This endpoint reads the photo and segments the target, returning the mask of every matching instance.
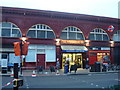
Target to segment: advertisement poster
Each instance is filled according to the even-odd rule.
[[[9,60],[6,59],[2,59],[1,62],[1,67],[7,67],[7,63],[9,63],[7,61]]]

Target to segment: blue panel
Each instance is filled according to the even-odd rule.
[[[88,51],[82,50],[62,50],[62,52],[86,52]]]

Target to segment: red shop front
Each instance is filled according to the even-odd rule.
[[[96,62],[103,62],[103,58],[106,54],[107,55],[110,57],[110,51],[89,51],[89,63],[90,65],[95,63]]]

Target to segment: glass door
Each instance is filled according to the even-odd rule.
[[[83,67],[82,62],[83,57],[82,59],[82,53],[63,53],[62,60],[62,68],[64,68],[65,62],[68,61],[69,61],[70,66],[76,64],[77,64],[79,68],[82,68]]]

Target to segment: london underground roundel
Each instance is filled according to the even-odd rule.
[[[109,33],[110,32],[113,32],[114,28],[113,24],[112,26],[111,24],[108,28]]]

